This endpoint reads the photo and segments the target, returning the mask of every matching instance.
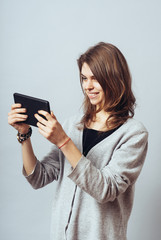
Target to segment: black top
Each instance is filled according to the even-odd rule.
[[[83,131],[83,155],[86,156],[88,152],[89,152],[92,147],[93,147],[101,141],[110,135],[117,130],[120,126],[114,129],[110,130],[109,130],[105,132],[99,131],[92,129],[85,128]]]

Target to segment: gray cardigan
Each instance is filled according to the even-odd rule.
[[[128,119],[119,129],[93,147],[89,152],[86,157],[82,156],[76,167],[73,169],[60,150],[54,144],[49,154],[40,162],[38,159],[34,172],[26,178],[33,188],[37,189],[43,187],[56,179],[57,185],[55,192],[52,210],[51,240],[126,240],[127,225],[133,203],[135,182],[141,171],[145,158],[147,150],[147,144],[148,134],[146,129],[141,123],[134,119]],[[66,132],[71,138],[80,151],[82,152],[82,130],[78,130],[76,126],[80,119],[76,117],[71,117],[63,126]],[[24,168],[22,173],[25,175]]]

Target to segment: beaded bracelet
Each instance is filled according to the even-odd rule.
[[[32,129],[31,126],[26,134],[22,134],[18,132],[17,137],[18,142],[19,140],[19,143],[21,143],[26,140],[30,137],[31,137],[32,133]]]

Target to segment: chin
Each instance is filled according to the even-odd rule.
[[[101,102],[95,101],[90,101],[91,104],[97,106],[98,105],[99,107],[100,103]]]

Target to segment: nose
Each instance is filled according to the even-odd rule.
[[[93,83],[91,79],[86,79],[83,83],[83,88],[86,90],[93,89]]]

